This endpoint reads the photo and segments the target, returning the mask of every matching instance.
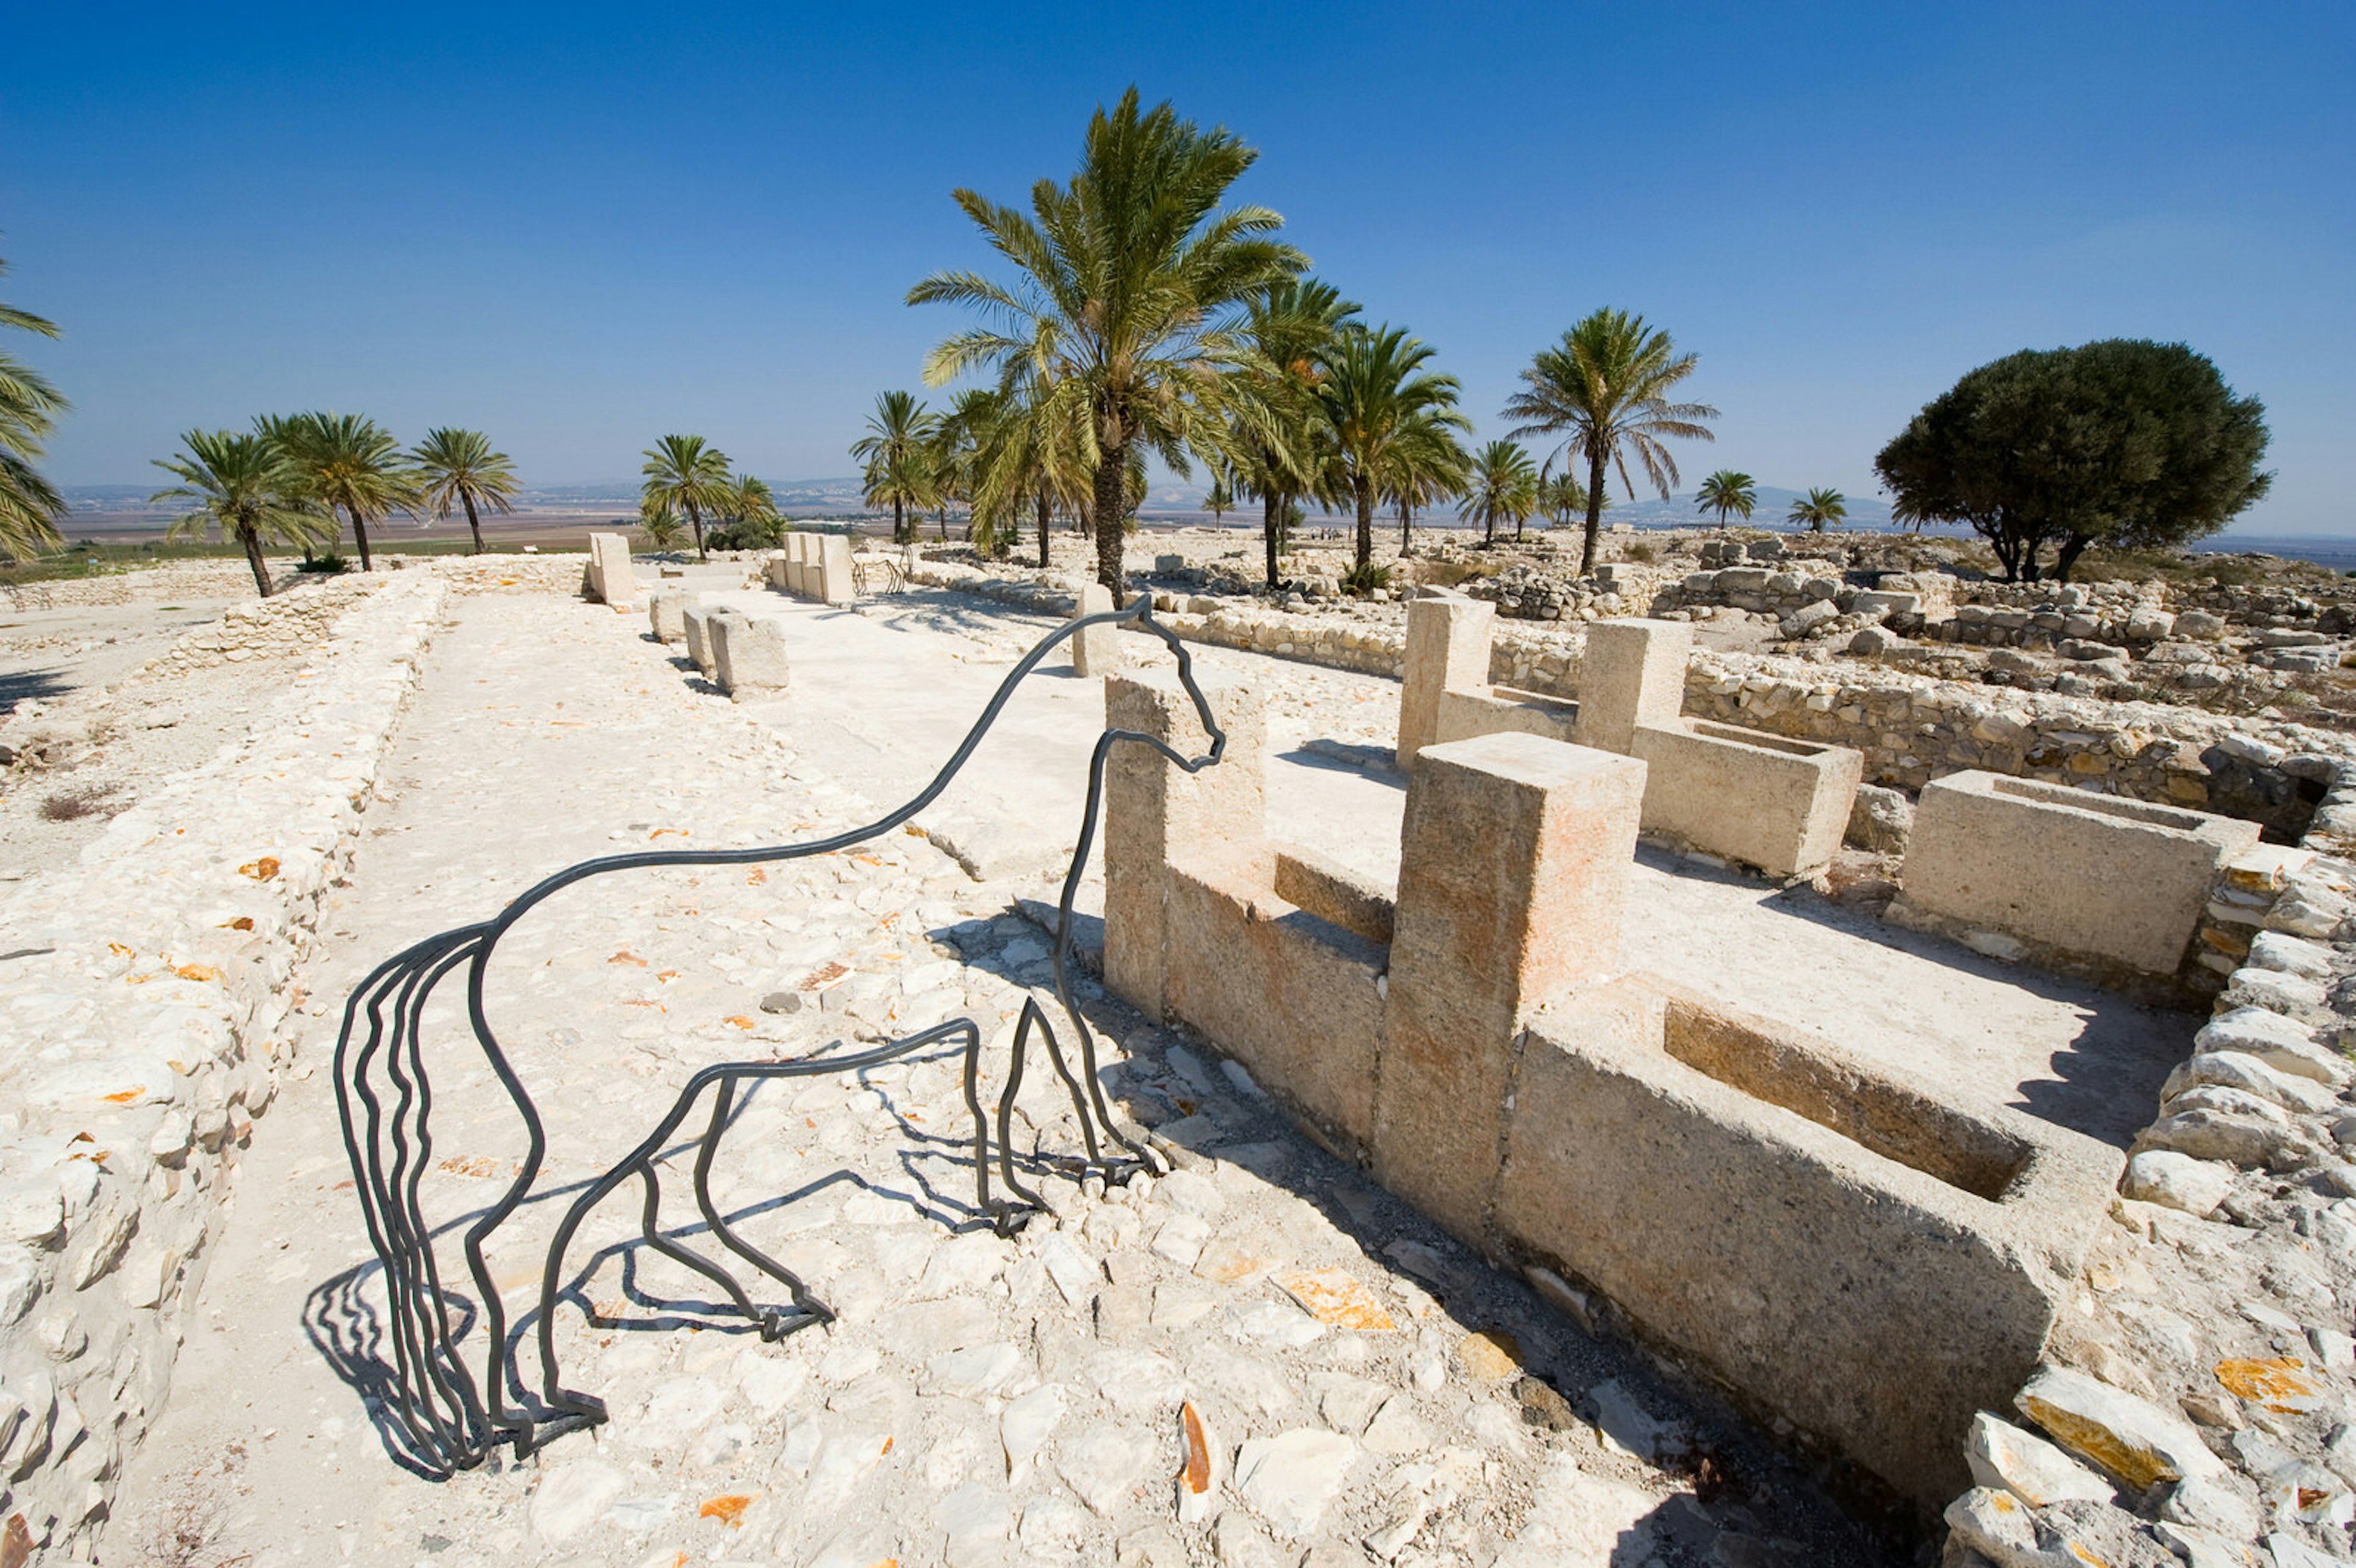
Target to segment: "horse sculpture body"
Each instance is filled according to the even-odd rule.
[[[1017,1178],[1007,1136],[1030,1036],[1035,1029],[1070,1095],[1087,1149],[1086,1163],[1117,1184],[1155,1158],[1115,1127],[1098,1080],[1094,1037],[1070,997],[1072,905],[1098,820],[1107,758],[1115,743],[1142,742],[1190,773],[1220,762],[1226,743],[1176,634],[1154,621],[1147,595],[1118,611],[1073,621],[1044,637],[1012,669],[947,763],[917,795],[873,824],[809,843],[731,850],[647,852],[606,857],[571,866],[519,895],[492,920],[433,937],[388,960],[363,981],[348,1002],[333,1069],[344,1137],[371,1244],[384,1270],[392,1363],[384,1410],[423,1468],[441,1476],[478,1464],[501,1445],[522,1456],[551,1438],[605,1420],[603,1403],[561,1385],[553,1323],[567,1245],[593,1209],[635,1176],[645,1187],[641,1234],[652,1249],[720,1285],[733,1311],[770,1340],[834,1316],[791,1271],[739,1236],[720,1215],[708,1190],[709,1171],[740,1092],[761,1080],[861,1071],[953,1039],[964,1047],[964,1095],[970,1116],[978,1210],[1002,1235],[1016,1232],[1044,1201]],[[485,1260],[485,1244],[527,1198],[541,1170],[547,1146],[541,1120],[485,1015],[485,975],[498,943],[522,915],[560,891],[594,877],[658,867],[732,866],[790,860],[844,850],[897,829],[938,797],[968,762],[1018,687],[1057,645],[1088,626],[1130,624],[1166,643],[1211,744],[1194,759],[1143,733],[1108,729],[1095,744],[1079,839],[1063,884],[1053,960],[1056,998],[1076,1040],[1081,1069],[1076,1074],[1040,1003],[1025,998],[997,1110],[998,1163],[1006,1199],[990,1193],[991,1125],[978,1089],[981,1029],[963,1018],[850,1055],[716,1064],[695,1072],[668,1113],[630,1153],[574,1199],[559,1222],[545,1257],[536,1324],[542,1397],[511,1408],[506,1391],[524,1386],[510,1347],[504,1307]],[[477,1384],[461,1349],[466,1314],[444,1286],[419,1192],[432,1154],[432,1089],[421,1037],[422,1014],[435,986],[463,966],[471,1033],[526,1128],[528,1147],[513,1183],[465,1232],[462,1250],[486,1319],[485,1380]],[[733,1273],[660,1231],[657,1157],[708,1093],[711,1115],[697,1142],[692,1188],[701,1219],[723,1248],[786,1287],[789,1305],[760,1307]]]

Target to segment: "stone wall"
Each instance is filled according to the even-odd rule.
[[[269,599],[230,607],[220,618],[189,633],[143,668],[143,674],[172,675],[262,657],[286,656],[327,641],[335,624],[379,583],[373,577],[346,576],[299,585]]]
[[[322,892],[348,864],[389,732],[412,690],[448,585],[435,572],[381,577],[356,598],[272,712],[206,765],[177,777],[114,819],[75,864],[45,870],[0,904],[0,1530],[50,1560],[90,1561],[125,1456],[161,1409],[237,1155],[273,1095],[282,1021],[297,1001],[288,980],[315,925]]]

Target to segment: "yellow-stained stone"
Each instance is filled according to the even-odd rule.
[[[2298,1413],[2315,1409],[2323,1393],[2317,1382],[2303,1375],[2303,1363],[2296,1358],[2280,1357],[2268,1359],[2230,1359],[2219,1363],[2214,1370],[2219,1382],[2233,1394],[2280,1413]]]
[[[1483,1381],[1495,1381],[1516,1375],[1521,1370],[1522,1364],[1518,1344],[1513,1336],[1502,1330],[1493,1329],[1468,1335],[1456,1348],[1457,1360],[1470,1376]]]
[[[1332,1268],[1313,1270],[1293,1270],[1274,1275],[1275,1282],[1306,1311],[1324,1324],[1363,1331],[1392,1331],[1398,1328],[1395,1321],[1365,1284],[1344,1269]]]
[[[1233,1284],[1248,1279],[1270,1266],[1270,1260],[1257,1254],[1224,1238],[1215,1238],[1202,1252],[1193,1271],[1197,1277],[1221,1284]]]

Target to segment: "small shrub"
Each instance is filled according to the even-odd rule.
[[[52,793],[40,805],[37,813],[42,820],[56,823],[77,820],[107,810],[113,792],[112,786],[85,786],[80,788]]]
[[[327,552],[312,558],[299,564],[297,570],[301,571],[327,574],[340,574],[348,572],[350,569],[348,561],[338,553]]]
[[[1390,587],[1393,568],[1387,564],[1369,561],[1363,564],[1355,564],[1340,579],[1342,588],[1346,592],[1362,597]]]
[[[1624,552],[1625,559],[1633,563],[1653,564],[1657,559],[1657,552],[1653,543],[1646,540],[1635,540],[1627,546]]]

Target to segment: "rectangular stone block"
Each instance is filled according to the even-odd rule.
[[[829,604],[850,604],[856,598],[850,541],[846,536],[830,534],[810,536],[814,542],[813,557],[805,568],[806,596]]]
[[[618,609],[630,608],[636,600],[636,584],[626,537],[617,533],[594,532],[589,536],[590,554],[588,582],[592,597]]]
[[[1205,680],[1204,693],[1228,741],[1223,763],[1191,775],[1140,744],[1115,744],[1106,770],[1104,842],[1107,987],[1153,1019],[1167,1016],[1167,898],[1173,862],[1264,854],[1265,726],[1260,699],[1248,688]],[[1144,670],[1105,677],[1106,725],[1153,736],[1190,758],[1206,752],[1210,741],[1173,670]]]
[[[1071,637],[1074,672],[1081,677],[1096,677],[1113,673],[1123,667],[1119,629],[1109,624],[1082,629]],[[1110,592],[1100,583],[1089,582],[1081,587],[1073,620],[1110,613],[1115,608]]]
[[[711,619],[709,629],[717,683],[734,698],[769,694],[785,689],[789,682],[784,621],[776,617],[724,613]]]
[[[1399,716],[1395,754],[1398,764],[1405,769],[1422,748],[1439,742],[1444,693],[1485,691],[1488,682],[1494,605],[1459,595],[1422,596],[1409,602]]]
[[[1608,1296],[1642,1337],[1704,1367],[1751,1405],[1777,1413],[1909,1496],[1934,1506],[1967,1483],[1956,1435],[1979,1408],[2002,1408],[2032,1369],[2110,1202],[2124,1156],[2087,1137],[1997,1106],[1964,1109],[1814,1037],[1722,1008],[1647,975],[1546,1008],[1532,1021],[1518,1078],[1494,1221],[1511,1251]]]
[[[1431,744],[1470,739],[1487,734],[1516,731],[1575,744],[1579,705],[1573,701],[1500,687],[1449,690],[1440,697],[1437,735]]]
[[[2174,975],[2181,964],[2222,864],[2258,843],[2259,825],[2187,809],[2128,801],[2048,784],[1973,770],[1933,781],[1922,790],[1901,872],[1907,910],[2008,933],[2068,953],[2114,961],[2147,974]]]
[[[1579,683],[1578,744],[1627,755],[1638,725],[1667,723],[1680,715],[1692,634],[1690,623],[1633,619],[1595,622],[1589,626]]]
[[[1390,964],[1388,1031],[1376,1110],[1375,1168],[1384,1185],[1472,1244],[1484,1247],[1516,1041],[1526,1017],[1547,999],[1617,970],[1619,937],[1644,787],[1644,763],[1518,732],[1424,747],[1409,777]]]
[[[787,576],[788,591],[798,597],[810,598],[818,596],[813,592],[813,546],[817,536],[798,533],[787,536]]]
[[[1922,613],[1922,595],[1914,592],[1875,591],[1860,592],[1852,602],[1852,613],[1859,614],[1878,614],[1887,617],[1917,615]]]
[[[648,596],[649,627],[659,639],[667,644],[680,642],[685,635],[685,614],[690,595],[680,590],[658,590]]]
[[[1862,771],[1863,754],[1852,749],[1801,741],[1700,720],[1678,719],[1665,724],[1639,725],[1630,752],[1647,764],[1642,826],[1707,852],[1730,857],[1779,878],[1809,874],[1827,864],[1841,845]]]
[[[712,607],[697,603],[687,605],[681,612],[682,633],[689,656],[707,678],[713,677],[716,671],[710,630],[711,621],[718,612]]]

